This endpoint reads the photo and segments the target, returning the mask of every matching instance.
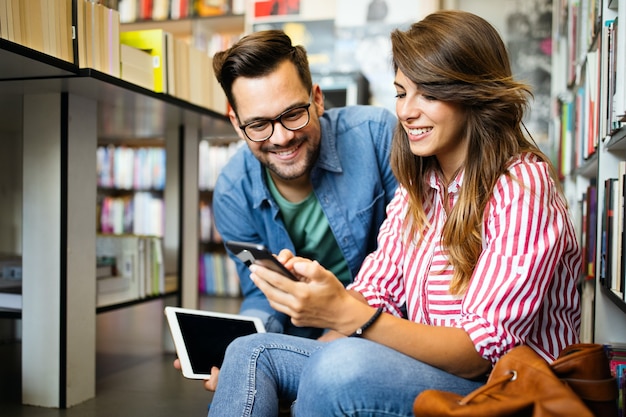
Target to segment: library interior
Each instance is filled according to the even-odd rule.
[[[212,55],[233,45],[245,34],[267,29],[281,29],[307,50],[313,82],[321,86],[327,108],[361,104],[386,107],[395,114],[395,91],[390,57],[390,33],[441,9],[458,9],[475,13],[494,25],[506,43],[514,75],[533,85],[533,101],[524,126],[556,167],[581,246],[582,272],[577,285],[581,307],[580,342],[604,344],[620,394],[619,414],[626,417],[626,201],[626,0],[137,0],[0,0],[0,354],[0,416],[132,416],[205,415],[212,396],[198,380],[187,379],[172,365],[177,354],[163,310],[167,305],[237,315],[242,299],[236,267],[214,224],[212,208],[213,188],[223,166],[244,144],[228,118],[229,103],[213,72]]]

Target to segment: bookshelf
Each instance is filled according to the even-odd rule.
[[[161,29],[170,33],[176,38],[180,39],[200,50],[205,51],[210,57],[217,51],[224,49],[229,46],[242,36],[245,30],[245,19],[243,14],[238,14],[226,13],[224,14],[209,16],[188,16],[178,19],[154,20],[122,21],[121,27],[122,31],[133,31],[140,30]]]
[[[22,292],[20,317],[22,322],[22,403],[47,407],[66,408],[95,396],[96,237],[96,151],[99,138],[122,140],[126,138],[162,138],[167,155],[164,203],[166,214],[163,229],[163,262],[166,270],[177,279],[176,304],[197,308],[198,206],[197,151],[200,138],[230,134],[233,129],[224,115],[187,101],[135,85],[91,68],[81,68],[73,63],[5,39],[0,40],[0,109],[5,110],[0,117],[0,144],[17,160],[21,173],[14,177],[21,192],[21,201],[15,203],[19,208],[8,213],[18,218],[17,232],[4,229],[0,231],[19,235],[13,243],[21,248],[22,266]]]
[[[583,311],[581,334],[583,341],[609,344],[626,342],[626,303],[624,283],[626,272],[623,191],[623,170],[621,162],[626,160],[626,15],[626,0],[581,0],[554,2],[553,45],[554,49],[553,72],[554,121],[552,130],[559,145],[559,170],[578,229],[583,249],[583,275],[580,282]],[[614,189],[608,187],[610,178]]]
[[[199,167],[198,177],[199,189],[199,220],[200,224],[199,255],[199,271],[198,284],[200,293],[215,296],[237,297],[241,295],[237,271],[233,260],[229,258],[224,248],[222,239],[215,227],[212,209],[213,190],[220,171],[240,146],[247,146],[233,133],[233,137],[227,137],[218,139],[204,140],[200,142],[198,155]]]
[[[198,153],[198,176],[199,186],[196,191],[198,198],[198,219],[199,223],[198,256],[195,261],[198,267],[197,286],[199,293],[221,296],[237,297],[240,293],[237,277],[232,260],[228,258],[220,238],[212,224],[212,195],[214,183],[221,168],[225,164],[233,150],[241,142],[231,127],[229,131],[221,137],[202,140],[199,144]],[[120,10],[122,14],[121,32],[159,29],[170,33],[176,38],[189,44],[211,56],[217,51],[225,49],[241,37],[245,29],[245,19],[242,8],[232,5],[224,7],[225,12],[209,16],[200,16],[189,9],[182,17],[173,19],[171,10],[169,15],[170,19],[141,19],[135,10],[129,14],[124,8],[128,6],[120,3]],[[221,88],[215,83],[212,88],[217,89],[219,95],[223,96]],[[219,107],[226,111],[225,98]],[[222,102],[219,98],[216,102]]]
[[[172,20],[154,20],[127,22],[122,23],[123,30],[127,31],[151,29],[162,29],[171,33],[176,37],[185,38],[191,38],[193,33],[200,30],[204,32],[208,30],[213,33],[228,33],[243,32],[244,24],[244,15],[240,14],[226,14],[208,17],[188,17]]]

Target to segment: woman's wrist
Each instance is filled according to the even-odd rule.
[[[376,322],[382,313],[383,311],[383,307],[378,307],[374,314],[369,318],[370,319],[358,328],[351,334],[350,333],[349,337],[362,337],[363,333]]]

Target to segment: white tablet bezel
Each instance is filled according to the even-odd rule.
[[[205,380],[210,378],[210,374],[203,374],[195,373],[192,368],[191,363],[176,314],[180,312],[193,315],[208,316],[230,319],[238,321],[243,321],[252,322],[255,328],[258,333],[265,333],[265,328],[260,318],[212,311],[190,309],[172,306],[166,306],[164,312],[167,319],[177,355],[179,359],[183,376],[190,379],[201,379]]]

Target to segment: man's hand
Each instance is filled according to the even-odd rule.
[[[213,392],[216,390],[218,379],[219,372],[219,368],[215,367],[212,367],[211,374],[210,378],[203,381],[204,387],[207,390]],[[180,361],[177,357],[173,363],[174,368],[180,370],[181,368]]]

